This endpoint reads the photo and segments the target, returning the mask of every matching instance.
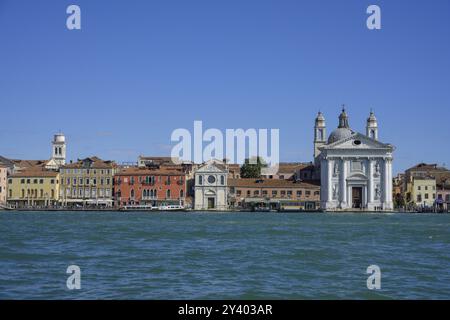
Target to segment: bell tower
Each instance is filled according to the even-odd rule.
[[[326,126],[325,119],[322,113],[319,111],[317,116],[315,120],[314,133],[314,157],[315,161],[320,154],[320,150],[318,148],[326,143]]]
[[[64,134],[60,133],[54,135],[54,138],[52,142],[52,158],[59,167],[65,165],[66,163],[66,145],[65,138]]]
[[[366,136],[372,139],[377,140],[378,140],[378,129],[377,120],[372,110],[371,110],[370,114],[367,120],[366,129]]]

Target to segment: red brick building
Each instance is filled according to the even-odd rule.
[[[180,170],[154,169],[134,167],[129,168],[125,168],[115,175],[114,180],[115,184],[114,197],[116,206],[135,205],[151,205],[153,206],[178,204],[185,205],[186,197],[186,174]]]

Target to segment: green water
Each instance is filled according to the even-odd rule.
[[[383,214],[263,213],[133,213],[111,212],[0,212],[0,299],[336,299],[345,299],[450,299],[450,215],[414,214]],[[81,270],[81,290],[69,290],[66,286],[68,265],[78,265]],[[381,290],[368,290],[366,268],[375,264],[381,268]]]

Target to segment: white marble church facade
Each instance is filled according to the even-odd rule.
[[[394,149],[392,145],[383,143],[378,141],[378,128],[376,118],[372,112],[367,120],[366,135],[354,131],[349,127],[347,114],[344,109],[339,117],[339,126],[330,135],[327,141],[325,141],[325,120],[321,112],[316,119],[315,150],[315,163],[320,167],[321,189],[321,208],[326,211],[336,211],[347,210],[388,211],[393,210],[392,191],[392,156]]]
[[[228,189],[227,184],[228,170],[226,164],[217,160],[209,160],[198,168],[195,173],[195,184],[194,188],[195,196],[194,210],[206,210],[225,211],[228,207]]]

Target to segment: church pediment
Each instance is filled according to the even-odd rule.
[[[216,172],[218,173],[222,173],[225,171],[220,168],[219,169],[219,165],[217,165],[213,162],[209,162],[200,167],[196,172],[199,173],[212,173]]]
[[[389,144],[382,143],[378,141],[356,132],[349,137],[324,146],[323,149],[329,149],[327,150],[338,149],[382,149],[393,150],[393,146]]]
[[[356,174],[352,174],[346,178],[348,179],[346,180],[354,180],[352,181],[358,180],[363,181],[367,180],[367,178],[364,174],[360,173],[354,173]]]

